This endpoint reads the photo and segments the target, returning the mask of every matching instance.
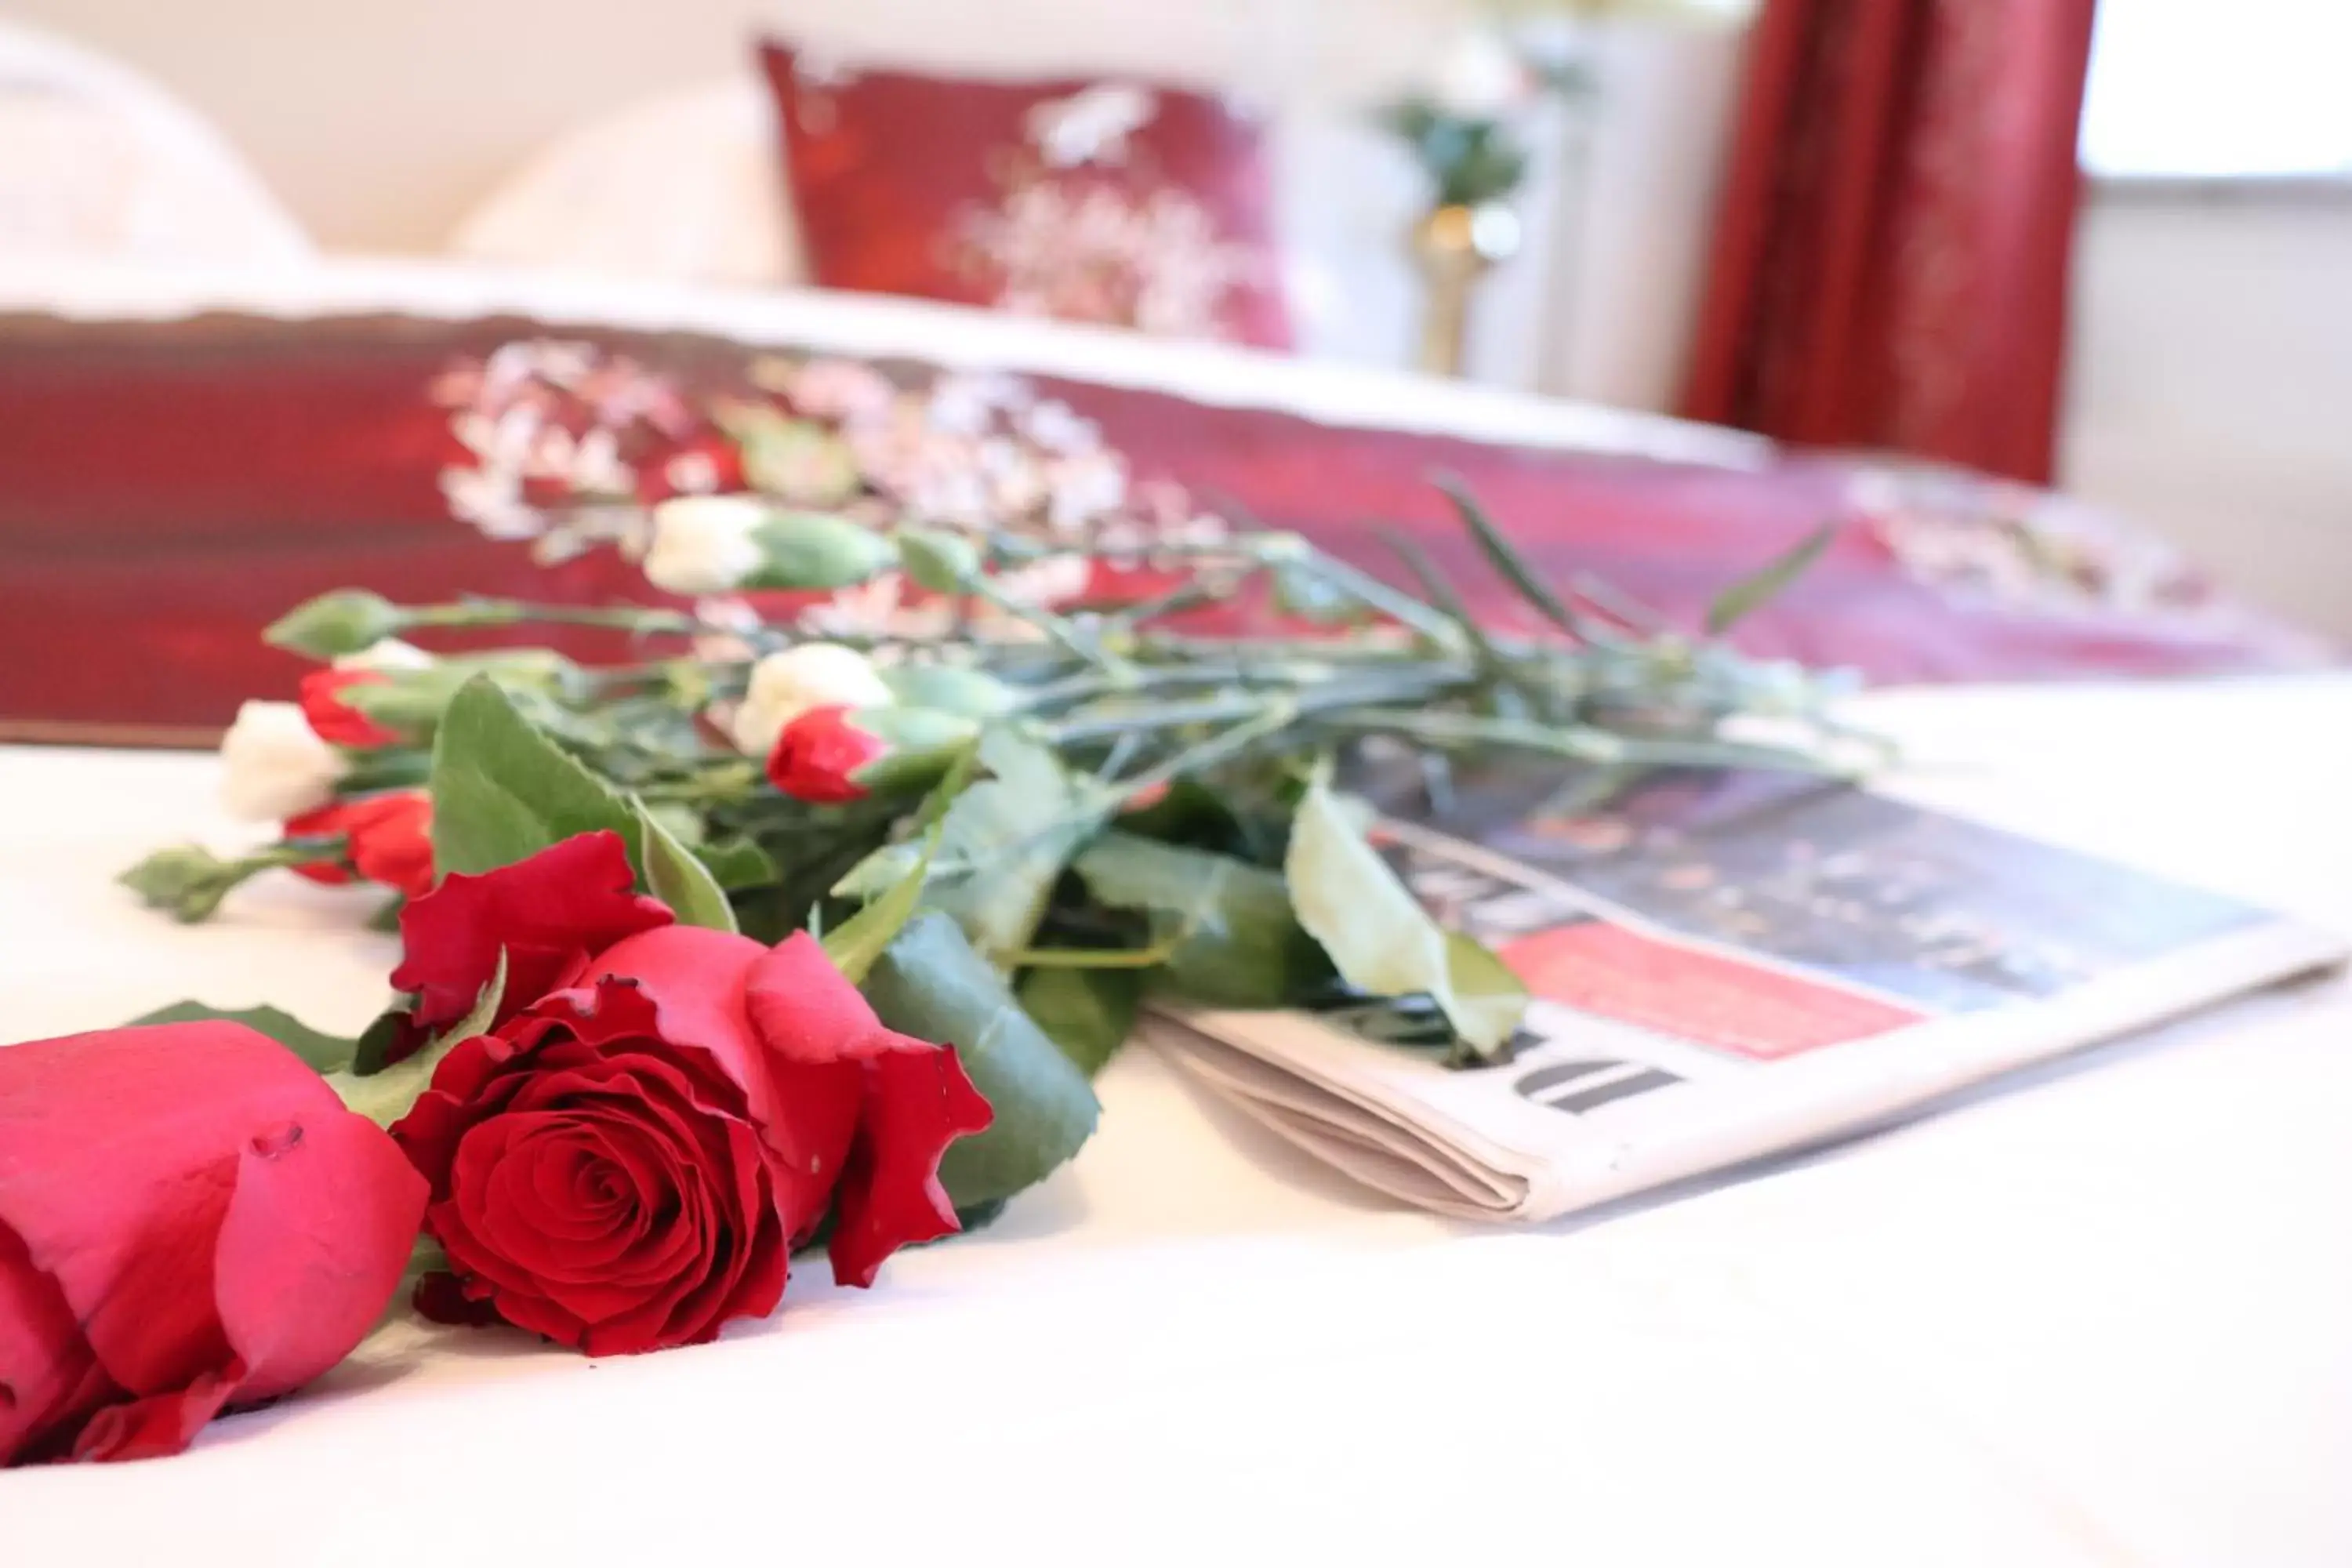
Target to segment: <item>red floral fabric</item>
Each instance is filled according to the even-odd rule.
[[[0,734],[211,744],[247,697],[293,690],[310,666],[260,641],[261,628],[309,596],[360,584],[402,603],[436,603],[464,593],[570,603],[659,598],[609,540],[643,515],[629,498],[655,480],[695,489],[737,482],[715,466],[710,402],[763,395],[779,354],[707,334],[373,316],[286,321],[225,313],[190,321],[0,320]],[[924,365],[797,357],[785,382],[801,415],[840,421],[863,402],[909,395],[927,404],[922,441],[900,452],[893,410],[862,464],[924,516],[959,516],[974,473],[934,470],[934,446],[1013,444],[1076,513],[1116,498],[1162,539],[1187,521],[1187,499],[1299,532],[1370,570],[1407,581],[1374,522],[1404,528],[1441,562],[1481,616],[1508,626],[1524,606],[1483,563],[1429,478],[1458,474],[1555,581],[1598,575],[1690,628],[1726,584],[1827,521],[1845,526],[1824,560],[1735,633],[1748,653],[1853,666],[1880,682],[2147,677],[2291,668],[2331,657],[2321,643],[2199,587],[2194,571],[2127,523],[2093,529],[2046,492],[1955,470],[1906,470],[1866,457],[1819,456],[1718,468],[1357,426],[1129,387],[1029,376],[1025,434],[971,415],[972,378]],[[583,662],[646,658],[621,634],[580,629],[553,640]]]
[[[824,287],[941,300],[1058,319],[1287,350],[1293,338],[1282,289],[1264,138],[1257,121],[1215,97],[1161,86],[1067,79],[1017,83],[948,79],[899,71],[837,71],[782,43],[764,44],[761,57],[774,94],[784,165],[814,282]]]

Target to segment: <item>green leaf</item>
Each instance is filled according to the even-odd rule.
[[[1452,583],[1418,542],[1396,529],[1381,528],[1378,533],[1417,580],[1431,605],[1457,623],[1482,668],[1491,677],[1507,677],[1508,667]]]
[[[390,1008],[374,1019],[357,1039],[350,1071],[360,1078],[371,1077],[384,1071],[391,1048],[405,1034],[405,1024],[415,1002],[415,997],[403,996]]]
[[[1821,558],[1836,538],[1837,527],[1826,523],[1811,533],[1795,547],[1727,589],[1713,601],[1706,617],[1706,628],[1709,636],[1723,636],[1747,616],[1780,594]]]
[[[1046,908],[1052,890],[1077,844],[1093,832],[1099,819],[1099,807],[1089,807],[1051,749],[1007,727],[984,731],[978,742],[978,761],[992,776],[962,789],[947,810],[937,856],[940,870],[955,878],[931,889],[928,903],[954,916],[982,954],[994,961],[1029,946]]]
[[[281,1044],[321,1075],[341,1071],[351,1066],[356,1048],[356,1040],[320,1032],[276,1007],[259,1006],[245,1009],[221,1009],[190,1000],[164,1007],[131,1021],[131,1027],[195,1022],[222,1021],[242,1025]]]
[[[1097,1074],[1130,1035],[1139,1012],[1147,976],[1143,971],[1050,968],[1029,971],[1016,987],[1019,1003],[1048,1037],[1089,1079]]]
[[[381,1053],[377,1055],[378,1070],[363,1074],[357,1066],[328,1075],[329,1081],[349,1109],[388,1128],[406,1115],[431,1083],[439,1066],[458,1045],[487,1031],[496,1018],[506,990],[509,974],[508,952],[501,947],[494,973],[481,989],[470,1012],[410,1057],[388,1066],[381,1066]],[[381,1018],[369,1033],[373,1037],[386,1020]]]
[[[682,924],[733,933],[739,931],[733,911],[720,883],[702,861],[639,801],[635,810],[642,833],[645,879],[651,895],[668,905]]]
[[[780,872],[773,859],[756,841],[742,837],[695,844],[692,850],[723,889],[732,891],[769,885],[777,880]]]
[[[928,911],[911,921],[867,977],[864,992],[887,1026],[916,1037],[955,1045],[963,1068],[995,1111],[990,1131],[952,1143],[940,1164],[940,1178],[959,1210],[1006,1198],[1034,1184],[1071,1158],[1095,1129],[1100,1108],[1080,1070],[1015,1001],[1003,977],[976,952],[953,920]]]
[[[866,904],[856,915],[821,938],[826,955],[853,984],[860,984],[912,919],[919,903],[940,837],[940,827],[935,827],[919,858],[896,884]]]
[[[426,1054],[487,1032],[495,1021],[503,1000],[509,976],[509,954],[501,945],[493,974],[478,993],[474,1005],[467,1014],[434,1040]]]
[[[1448,498],[1487,560],[1516,591],[1550,621],[1583,641],[1610,641],[1606,635],[1566,603],[1544,580],[1489,517],[1466,485],[1457,478],[1443,474],[1434,480],[1440,489]]]
[[[642,865],[643,834],[640,819],[625,799],[558,747],[519,712],[511,698],[486,676],[476,676],[453,699],[437,731],[429,785],[434,805],[434,841],[436,867],[442,874],[481,874],[516,862],[577,834],[608,829],[622,835],[633,863]]]
[[[1493,1054],[1508,1037],[1519,1016],[1483,990],[1465,996],[1454,985],[1454,948],[1444,932],[1352,821],[1348,808],[1318,775],[1300,803],[1286,868],[1297,918],[1321,945],[1348,984],[1373,995],[1393,997],[1424,993],[1436,1002],[1467,1046],[1481,1058]],[[1491,982],[1491,976],[1465,968],[1471,980]]]
[[[1507,1041],[1523,1019],[1530,998],[1523,982],[1490,950],[1462,931],[1446,932],[1448,980],[1459,1009],[1482,1020],[1475,1036],[1465,1031],[1465,1040],[1493,1039],[1496,1046]],[[1482,1055],[1496,1047],[1487,1047]]]
[[[1314,945],[1295,917],[1284,876],[1226,856],[1166,844],[1117,831],[1105,835],[1078,856],[1072,866],[1097,900],[1112,908],[1150,911],[1174,931],[1177,944],[1165,967],[1166,979],[1182,995],[1209,1005],[1273,1008],[1289,1001],[1302,977],[1321,967]]]

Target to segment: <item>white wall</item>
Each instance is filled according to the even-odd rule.
[[[2061,475],[2066,488],[2158,527],[2251,599],[2352,639],[2352,187],[2204,196],[2117,193],[2095,196],[2086,212],[2076,257],[2074,334]]]
[[[470,204],[547,136],[596,109],[744,68],[761,0],[0,0],[0,16],[53,31],[141,70],[217,125],[328,248],[417,252],[436,247]]]

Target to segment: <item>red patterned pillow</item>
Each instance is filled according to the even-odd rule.
[[[775,96],[790,189],[816,285],[990,306],[1020,313],[1287,350],[1292,342],[1274,237],[1267,162],[1259,123],[1214,97],[1129,82],[1073,79],[1003,82],[829,68],[772,42],[761,51]]]

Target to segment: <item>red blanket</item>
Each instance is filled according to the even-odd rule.
[[[635,571],[605,548],[553,567],[455,517],[444,484],[479,458],[456,433],[448,378],[505,342],[544,335],[530,321],[345,318],[294,322],[221,315],[167,324],[0,318],[0,723],[11,731],[162,739],[222,725],[243,697],[289,693],[299,667],[257,642],[259,627],[315,592],[356,584],[412,602],[470,592],[547,599],[656,598]],[[1877,681],[2153,675],[2265,668],[2317,657],[2308,641],[2220,603],[2168,553],[2132,533],[2079,517],[2051,498],[1961,477],[1880,469],[1864,459],[1803,458],[1745,472],[1323,425],[1265,410],[1201,405],[1161,394],[1042,380],[1037,387],[1095,423],[1137,481],[1172,480],[1211,507],[1230,503],[1402,581],[1371,523],[1407,530],[1454,573],[1480,613],[1510,621],[1517,607],[1465,541],[1429,475],[1460,474],[1537,561],[1564,582],[1589,572],[1690,626],[1715,592],[1826,521],[1843,526],[1815,570],[1738,633],[1751,652],[1856,667]],[[562,330],[559,336],[620,353],[691,390],[743,384],[751,354],[714,338]],[[670,429],[662,437],[690,452],[704,432]]]

